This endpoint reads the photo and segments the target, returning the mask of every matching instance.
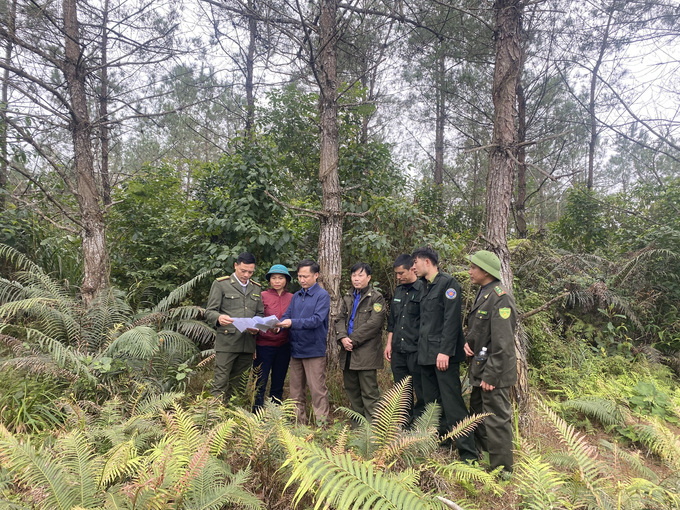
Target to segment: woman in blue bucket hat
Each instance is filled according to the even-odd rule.
[[[288,329],[282,329],[277,332],[273,330],[258,333],[256,340],[256,357],[253,364],[255,368],[259,367],[258,389],[254,405],[255,411],[263,406],[267,384],[271,372],[270,398],[276,402],[283,401],[283,388],[290,361],[290,345],[288,335]],[[261,293],[265,316],[274,315],[280,320],[290,304],[293,294],[287,291],[287,285],[291,280],[291,276],[285,266],[281,264],[274,264],[268,271],[266,278],[269,282],[269,288]]]

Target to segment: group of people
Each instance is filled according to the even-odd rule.
[[[509,393],[517,378],[514,341],[516,310],[513,298],[500,281],[500,260],[493,253],[481,250],[471,256],[469,273],[472,283],[480,287],[468,315],[467,336],[463,335],[460,285],[453,276],[439,271],[438,253],[429,247],[422,247],[409,254],[401,254],[393,264],[397,283],[389,310],[381,293],[371,285],[371,266],[361,261],[350,269],[352,288],[342,298],[333,333],[340,347],[340,364],[346,393],[353,411],[371,421],[380,397],[376,370],[383,368],[383,358],[390,362],[395,384],[410,376],[412,380],[410,415],[414,421],[430,402],[438,402],[442,410],[439,433],[444,435],[469,415],[462,395],[460,363],[468,359],[471,388],[470,409],[475,414],[492,413],[473,433],[455,439],[461,460],[478,460],[480,451],[488,451],[491,469],[502,466],[505,471],[512,472],[512,410]],[[215,345],[216,357],[213,393],[228,400],[232,396],[237,382],[251,366],[260,368],[255,408],[264,406],[266,387],[270,383],[270,399],[282,401],[285,376],[289,372],[290,398],[296,402],[298,423],[307,424],[306,403],[308,386],[317,425],[328,422],[330,410],[326,380],[326,342],[329,326],[330,296],[318,283],[320,266],[311,259],[301,260],[297,267],[297,278],[301,288],[293,294],[286,289],[292,278],[286,267],[280,264],[273,265],[265,276],[270,286],[264,291],[251,278],[257,261],[251,253],[242,253],[237,258],[232,275],[219,278],[212,285],[205,313],[206,321],[217,330]],[[280,319],[275,327],[265,332],[254,330],[239,332],[233,325],[233,317],[272,316]],[[387,344],[383,349],[382,332],[387,314]]]

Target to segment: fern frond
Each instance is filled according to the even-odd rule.
[[[400,432],[408,422],[411,397],[413,390],[410,376],[409,375],[384,394],[377,405],[374,417],[372,421],[373,441],[375,449],[379,451],[394,442]]]
[[[604,472],[604,468],[597,458],[597,451],[593,446],[588,444],[584,437],[575,430],[573,426],[569,425],[543,402],[539,400],[539,404],[542,410],[545,415],[553,425],[560,435],[560,439],[566,446],[569,453],[577,462],[578,468],[582,481],[595,499],[598,505],[602,506],[608,498],[602,492],[598,487],[602,484],[600,479]]]
[[[184,510],[218,510],[224,507],[233,505],[251,510],[259,510],[264,508],[264,503],[244,488],[250,476],[250,471],[246,470],[239,472],[231,477],[230,483],[224,484],[224,476],[218,476],[212,480],[210,479],[212,475],[206,468],[195,480],[184,504]]]
[[[71,486],[64,470],[56,463],[42,458],[29,442],[19,443],[0,423],[0,458],[2,465],[12,473],[20,483],[33,487],[42,487],[46,495],[44,505],[61,510],[70,510],[78,503],[78,490]]]
[[[599,397],[586,397],[579,399],[569,400],[562,403],[562,407],[569,409],[574,409],[588,416],[595,418],[605,426],[610,427],[608,426],[624,425],[624,416],[619,405],[615,402],[611,400]]]
[[[655,472],[649,468],[645,466],[640,457],[640,453],[631,453],[619,447],[618,443],[611,443],[605,440],[600,440],[599,444],[614,455],[615,459],[622,461],[632,470],[639,475],[654,483],[658,483],[658,478]]]
[[[440,442],[465,436],[473,432],[477,427],[486,417],[491,416],[492,413],[483,413],[479,414],[474,414],[469,416],[462,420],[455,426],[447,434],[440,438]]]
[[[220,269],[213,269],[199,274],[187,282],[181,285],[170,293],[170,294],[163,299],[152,309],[152,313],[163,312],[167,311],[171,306],[176,304],[185,299],[188,294],[199,282],[208,277],[217,273]]]
[[[110,485],[115,481],[132,474],[144,465],[144,459],[137,455],[136,436],[134,436],[128,441],[114,445],[104,456],[104,463],[101,470],[100,477],[100,487],[106,487]]]
[[[4,260],[9,263],[18,271],[29,271],[42,272],[43,270],[36,264],[23,254],[11,246],[4,244],[0,244],[0,260]]]
[[[664,508],[675,509],[680,508],[680,497],[677,493],[662,487],[646,479],[634,478],[625,486],[625,492],[630,496],[637,496],[635,503],[643,503],[645,508]]]
[[[229,419],[225,422],[219,424],[215,427],[212,430],[209,434],[209,438],[208,442],[210,447],[210,454],[215,457],[217,457],[225,450],[228,440],[232,435],[237,425],[234,420]]]
[[[661,458],[669,467],[677,472],[680,472],[680,438],[676,435],[658,420],[652,419],[645,424],[636,425],[635,429],[640,439],[650,450]]]
[[[349,436],[350,426],[346,424],[341,431],[332,450],[333,454],[338,455],[342,454],[346,452],[346,447]]]
[[[78,495],[76,504],[85,508],[90,508],[100,506],[100,499],[97,494],[99,483],[98,475],[102,464],[101,459],[94,455],[85,435],[79,431],[75,431],[62,438],[57,445],[64,449],[60,464],[62,468],[67,470],[75,477],[75,487]]]
[[[439,425],[441,414],[441,408],[437,402],[431,402],[426,405],[424,411],[419,417],[415,419],[413,428],[417,430],[427,431],[433,428],[437,429]]]
[[[131,415],[152,415],[169,408],[173,406],[183,395],[182,393],[174,392],[167,392],[169,393],[152,394],[148,395],[141,401],[134,404],[131,410]]]
[[[405,487],[388,474],[375,469],[372,462],[353,460],[350,454],[334,455],[330,449],[322,449],[312,444],[300,441],[284,428],[279,428],[280,440],[285,444],[290,456],[286,463],[294,467],[286,488],[298,481],[299,486],[292,500],[297,504],[306,493],[314,492],[315,506],[316,510],[327,504],[341,510],[348,510],[352,508],[382,508],[415,510],[432,508],[431,502],[421,495]],[[318,486],[318,490],[312,490]]]
[[[110,344],[104,352],[103,355],[111,358],[122,355],[126,355],[144,360],[147,360],[154,356],[159,350],[160,344],[157,333],[151,327],[142,326],[138,326],[123,333]]]
[[[566,498],[560,494],[560,489],[564,484],[560,474],[551,467],[549,463],[543,461],[540,455],[527,448],[521,456],[520,462],[516,465],[514,477],[518,487],[518,491],[523,500],[523,508],[530,510],[540,510],[562,508],[567,506]]]
[[[358,453],[365,459],[370,459],[373,449],[373,435],[371,425],[364,416],[348,408],[340,407],[337,409],[340,411],[357,424],[356,430],[353,432],[352,437],[351,445],[358,449]]]
[[[481,483],[485,489],[490,491],[497,495],[503,494],[504,490],[496,480],[494,473],[488,473],[477,465],[459,461],[454,461],[448,464],[442,464],[432,460],[428,465],[429,468],[433,469],[435,473],[453,482],[458,483],[467,484],[473,482]]]

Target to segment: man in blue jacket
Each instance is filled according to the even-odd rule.
[[[306,424],[307,418],[305,410],[306,396],[306,386],[309,385],[316,422],[320,425],[327,423],[330,411],[328,392],[326,384],[326,341],[329,325],[330,295],[316,283],[319,276],[319,266],[314,260],[304,259],[298,265],[297,276],[302,290],[295,293],[287,310],[277,326],[290,329],[291,360],[290,365],[290,398],[297,402],[297,418],[299,423]]]

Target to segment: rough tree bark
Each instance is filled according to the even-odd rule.
[[[105,225],[95,178],[94,163],[91,142],[92,130],[87,106],[86,83],[86,70],[83,66],[84,58],[81,47],[76,4],[76,0],[63,0],[63,7],[65,46],[64,61],[62,69],[67,83],[71,110],[71,130],[74,148],[75,167],[77,178],[77,197],[83,228],[81,233],[84,262],[83,279],[81,287],[82,298],[87,305],[101,288],[106,287],[108,272],[108,257],[106,249]]]
[[[487,217],[486,238],[490,250],[497,254],[501,261],[501,273],[502,281],[508,291],[512,292],[513,278],[507,241],[508,223],[513,187],[517,135],[516,120],[516,97],[522,57],[520,39],[522,4],[521,0],[496,0],[494,7],[496,18],[495,36],[496,40],[496,57],[492,92],[494,107],[494,128],[487,181],[486,212]],[[528,397],[526,353],[521,337],[521,327],[515,339],[517,355],[518,381],[513,390],[514,397],[522,407]]]
[[[526,141],[526,98],[522,82],[522,77],[526,56],[526,47],[521,40],[520,48],[521,53],[516,92],[517,100],[518,126],[517,139],[518,146],[517,155],[518,166],[517,171],[517,196],[515,204],[515,221],[517,229],[517,236],[523,239],[527,237],[527,231],[526,210],[525,206],[526,198],[526,146],[522,144]],[[520,38],[522,35],[522,21],[520,18]]]
[[[7,122],[3,119],[8,109],[9,93],[9,70],[5,67],[3,74],[2,88],[0,102],[0,154],[2,157],[0,159],[0,211],[5,210],[5,189],[7,185],[9,169],[7,162],[8,151],[7,148]],[[11,37],[5,40],[5,48],[4,61],[9,66],[11,62],[13,47],[11,38],[14,34],[14,30],[16,15],[16,0],[14,0],[9,4],[7,13],[8,19],[7,27]]]
[[[107,205],[111,204],[111,186],[109,172],[109,141],[108,118],[108,62],[107,57],[108,35],[108,30],[109,0],[104,0],[102,25],[101,54],[101,69],[100,76],[101,82],[99,108],[100,125],[99,129],[101,150],[101,178],[103,203]]]
[[[337,313],[340,296],[340,283],[342,267],[340,249],[343,229],[342,192],[340,186],[338,170],[339,154],[338,140],[337,55],[337,31],[336,20],[338,8],[338,0],[322,0],[319,23],[320,45],[318,72],[318,78],[320,90],[320,124],[321,132],[319,177],[322,189],[322,214],[320,218],[320,233],[318,246],[321,282],[331,296],[331,325]],[[339,356],[337,343],[329,332],[327,343],[327,362],[332,366],[337,365]]]

